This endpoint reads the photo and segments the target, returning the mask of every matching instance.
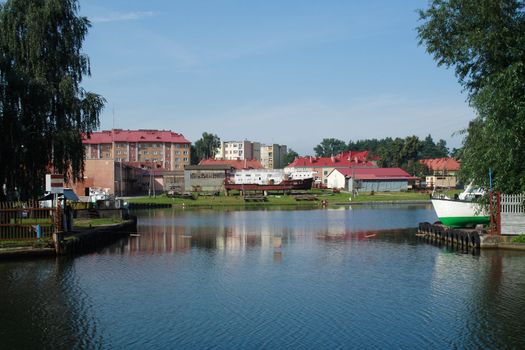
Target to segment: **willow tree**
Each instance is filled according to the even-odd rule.
[[[468,93],[469,102],[477,110],[477,117],[470,124],[463,144],[462,159],[462,175],[465,180],[474,180],[477,184],[489,187],[489,169],[493,169],[494,179],[494,189],[508,193],[525,191],[525,68],[523,60],[525,56],[525,5],[523,0],[432,0],[428,9],[419,12],[422,23],[418,28],[420,41],[434,57],[438,64],[454,68],[460,83]]]
[[[23,198],[34,198],[42,192],[46,172],[64,173],[65,180],[77,180],[82,176],[84,165],[84,149],[82,143],[82,133],[90,133],[99,126],[99,117],[105,102],[101,96],[84,90],[80,85],[84,76],[90,75],[89,59],[82,51],[82,45],[90,25],[87,18],[78,16],[78,5],[76,0],[8,0],[0,5],[0,183],[3,187],[0,193],[0,200],[18,193]]]

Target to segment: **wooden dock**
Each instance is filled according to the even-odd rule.
[[[446,244],[465,250],[492,249],[497,249],[521,251],[525,251],[525,243],[518,243],[511,240],[517,235],[507,235],[491,234],[483,228],[479,229],[455,229],[449,228],[438,223],[432,224],[426,222],[419,224],[417,236],[431,243]]]
[[[449,228],[440,224],[433,224],[426,222],[419,224],[418,231],[418,236],[431,242],[440,242],[458,246],[466,249],[470,248],[479,249],[482,245],[482,237],[486,235],[486,232],[482,230],[470,229],[459,229]]]

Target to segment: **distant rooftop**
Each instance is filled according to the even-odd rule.
[[[335,156],[329,157],[313,157],[309,156],[305,157],[298,157],[290,164],[286,167],[376,167],[375,163],[368,160],[368,151],[346,151]]]
[[[441,170],[456,171],[460,170],[460,162],[459,162],[453,158],[436,158],[432,159],[423,159],[419,161],[422,164],[428,167],[431,171]]]
[[[223,160],[209,159],[205,159],[200,161],[199,165],[227,165],[233,167],[238,170],[243,169],[262,169],[264,168],[260,162],[256,160]]]
[[[106,144],[114,142],[144,142],[153,143],[157,142],[162,143],[173,143],[190,144],[191,142],[185,138],[182,134],[173,132],[168,130],[152,130],[148,129],[130,130],[114,129],[112,130],[98,131],[90,134],[89,138],[84,133],[83,138],[83,144]]]
[[[358,168],[352,169],[344,168],[342,169],[334,169],[333,172],[338,171],[346,177],[350,178],[352,177],[357,180],[396,180],[394,179],[403,180],[411,180],[417,178],[412,176],[401,168]]]

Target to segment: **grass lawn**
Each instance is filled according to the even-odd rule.
[[[326,201],[330,204],[342,204],[360,202],[400,201],[425,200],[429,199],[429,193],[401,192],[383,192],[371,194],[367,193],[352,197],[349,193],[334,193],[331,191],[314,189],[307,193],[316,196],[317,201],[297,201],[294,196],[278,194],[271,194],[267,196],[267,201],[263,202],[245,202],[242,197],[235,195],[231,195],[227,197],[221,194],[220,196],[198,196],[196,200],[177,198],[172,198],[162,195],[155,197],[138,197],[129,199],[129,203],[148,204],[169,204],[188,207],[199,206],[225,206],[229,205],[246,206],[291,205],[304,205],[306,206],[319,205],[322,200]]]
[[[516,243],[525,243],[525,234],[523,234],[512,238],[511,242]]]
[[[0,249],[5,248],[17,248],[21,247],[36,248],[50,248],[55,247],[51,238],[44,238],[38,240],[34,239],[26,240],[0,240]]]
[[[76,218],[78,219],[74,219],[73,224],[74,224],[74,228],[86,228],[100,226],[116,224],[122,223],[122,219],[110,218],[88,218],[82,219]]]

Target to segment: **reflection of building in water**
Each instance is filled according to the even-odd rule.
[[[185,235],[184,228],[173,226],[170,231],[165,230],[161,230],[157,227],[151,226],[141,226],[140,236],[134,237],[130,237],[128,248],[130,253],[140,252],[161,253],[183,252],[189,250],[191,246],[191,236]]]
[[[207,226],[206,222],[209,218],[209,213],[205,210],[186,213],[178,211],[167,210],[165,211],[151,211],[146,215],[141,216],[138,226],[139,236],[130,238],[130,245],[127,249],[131,252],[169,252],[184,251],[195,248],[213,249],[219,251],[241,253],[253,247],[262,247],[258,250],[262,256],[267,256],[274,251],[274,237],[279,237],[283,246],[292,241],[305,240],[307,227],[302,229],[295,226],[284,227],[270,219],[266,220],[266,215],[276,215],[263,212],[256,213],[259,217],[254,222],[253,217],[246,217],[245,213],[236,211],[225,211],[218,218],[215,211],[213,220]]]

